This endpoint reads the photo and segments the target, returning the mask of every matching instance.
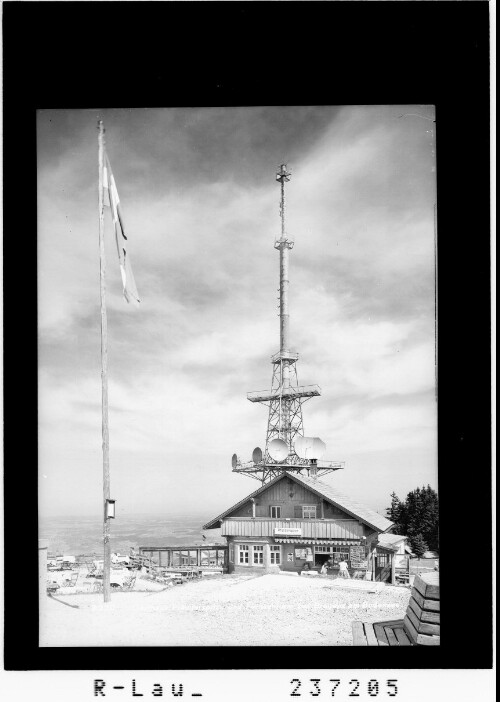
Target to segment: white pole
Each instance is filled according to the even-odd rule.
[[[104,154],[104,128],[103,123],[100,119],[98,123],[99,131],[98,141],[99,181],[99,237],[100,259],[100,289],[101,311],[101,368],[102,390],[102,440],[103,462],[103,545],[104,549],[103,568],[103,594],[105,603],[110,602],[110,564],[111,560],[110,541],[110,524],[107,515],[107,502],[110,497],[109,437],[108,410],[107,352],[107,332],[106,291],[105,271],[106,267],[104,239],[104,209],[103,186]]]

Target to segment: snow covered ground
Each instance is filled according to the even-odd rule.
[[[374,592],[363,589],[343,587],[342,583],[329,577],[312,578],[274,574],[261,575],[227,575],[204,578],[156,592],[116,592],[111,594],[111,602],[104,604],[102,594],[84,594],[56,595],[57,599],[45,598],[41,606],[40,629],[40,646],[195,646],[352,645],[352,620],[371,622],[403,618],[410,596],[409,588],[386,585]]]

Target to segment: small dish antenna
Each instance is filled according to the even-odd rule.
[[[261,462],[262,460],[263,455],[262,451],[260,447],[256,447],[253,451],[252,458],[253,462],[256,464]]]
[[[295,452],[300,458],[317,460],[322,458],[326,451],[326,444],[318,437],[308,437],[298,436],[295,441],[294,446]]]
[[[288,456],[289,452],[287,444],[283,440],[279,439],[273,439],[268,445],[268,452],[272,459],[277,462],[281,462],[285,460]]]
[[[234,468],[237,466],[238,459],[236,454],[233,454],[231,461],[233,469]]]

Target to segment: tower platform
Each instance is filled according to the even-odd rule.
[[[269,391],[255,391],[247,393],[247,399],[252,402],[263,402],[277,400],[281,397],[294,399],[303,398],[307,398],[321,395],[321,388],[317,385],[310,385],[306,386],[298,386],[286,388],[279,388]]]
[[[318,460],[316,466],[312,466],[310,461],[302,459],[295,456],[289,456],[286,461],[279,463],[263,461],[258,463],[248,462],[243,463],[239,462],[231,471],[254,478],[262,482],[271,479],[280,473],[286,470],[291,470],[300,474],[303,470],[308,474],[314,468],[316,477],[321,477],[333,471],[345,469],[345,462]]]
[[[274,365],[283,361],[287,361],[290,364],[296,362],[300,355],[296,352],[283,352],[279,351],[271,357],[271,361]]]

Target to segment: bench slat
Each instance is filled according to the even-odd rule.
[[[384,627],[388,642],[390,646],[395,646],[399,645],[398,639],[397,639],[393,629],[390,627]]]
[[[431,612],[423,610],[415,600],[412,596],[409,601],[409,606],[413,611],[416,615],[419,621],[439,625],[440,621],[440,612]]]
[[[410,640],[406,634],[403,628],[395,628],[393,631],[400,645],[404,646],[408,646],[412,645]]]
[[[379,643],[374,630],[373,624],[369,623],[364,623],[365,632],[368,644],[368,646],[378,646]]]
[[[413,588],[418,590],[423,595],[425,599],[429,599],[440,600],[439,573],[427,573],[429,574],[416,575],[413,584]]]
[[[435,612],[440,612],[440,601],[436,600],[426,599],[414,588],[411,594],[412,597],[423,610]]]
[[[404,622],[404,629],[406,633],[413,643],[420,645],[440,645],[440,636],[429,636],[418,632],[410,618],[406,614]]]
[[[364,632],[364,628],[362,622],[358,621],[352,622],[353,642],[353,646],[366,646],[368,645],[366,637]]]
[[[419,634],[436,635],[440,635],[440,624],[432,624],[420,621],[415,613],[411,607],[408,607],[406,615],[411,621],[416,630]]]
[[[392,627],[396,626],[401,627],[403,626],[403,620],[404,619],[401,618],[394,620],[384,620],[376,623],[381,625],[384,627],[388,627],[388,626]]]

